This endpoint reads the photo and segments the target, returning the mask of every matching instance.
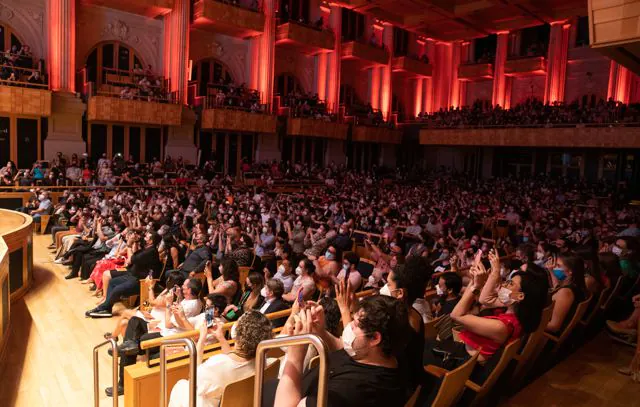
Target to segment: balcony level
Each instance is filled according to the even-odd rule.
[[[237,108],[223,107],[211,107],[204,110],[202,114],[202,129],[225,130],[234,132],[251,133],[259,133],[272,134],[276,132],[276,127],[277,119],[275,115],[264,114],[260,113],[254,113]]]
[[[182,108],[181,104],[155,102],[142,99],[138,100],[124,99],[116,97],[96,95],[88,98],[87,119],[91,121],[114,122],[156,125],[161,125],[176,126],[181,124]]]
[[[293,48],[305,54],[312,55],[320,52],[333,50],[334,46],[334,36],[333,32],[326,30],[318,29],[292,21],[282,24],[277,27],[276,38],[276,44],[280,46],[285,46]]]
[[[472,146],[528,147],[607,148],[640,148],[640,128],[636,127],[583,127],[545,128],[516,128],[452,129],[422,129],[419,136],[421,145]]]
[[[193,20],[192,27],[202,29],[207,31],[226,35],[241,38],[253,37],[261,34],[264,28],[265,16],[257,10],[250,9],[229,3],[213,0],[199,0],[193,6]]]
[[[366,142],[388,144],[400,144],[402,141],[402,131],[383,127],[357,125],[353,127],[352,134],[352,140],[356,142]]]
[[[46,88],[45,84],[43,88],[32,88],[13,86],[0,85],[0,113],[5,114],[26,115],[30,116],[47,117],[51,115],[51,92]]]
[[[287,125],[287,134],[291,136],[320,137],[332,139],[347,140],[348,125],[342,123],[330,122],[319,119],[307,118],[289,118]]]
[[[505,75],[515,77],[537,75],[546,75],[547,67],[546,59],[542,56],[532,56],[530,57],[520,57],[508,59],[505,64]]]
[[[174,5],[174,0],[94,0],[81,0],[81,4],[86,5],[92,5],[110,8],[151,18],[154,18],[160,15],[163,15],[171,11]]]
[[[425,77],[432,77],[432,65],[428,63],[421,61],[417,59],[406,56],[399,57],[393,58],[392,63],[392,68],[393,72],[403,72],[407,73],[412,76]]]
[[[494,72],[493,64],[489,63],[473,63],[471,64],[464,64],[459,66],[458,78],[461,80],[472,81],[479,81],[493,78]]]
[[[356,41],[342,43],[342,60],[355,59],[361,60],[366,63],[370,63],[374,65],[386,65],[388,62],[389,54],[385,49],[368,44]]]

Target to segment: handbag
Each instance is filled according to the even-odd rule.
[[[465,345],[462,343],[451,341],[438,341],[436,345],[432,349],[433,354],[442,361],[441,367],[450,371],[455,369],[460,366],[470,358],[469,354],[466,350]]]

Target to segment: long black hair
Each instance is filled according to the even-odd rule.
[[[542,312],[548,301],[548,280],[542,276],[535,272],[531,273],[528,268],[526,272],[518,272],[513,275],[520,277],[520,285],[524,298],[519,302],[514,305],[515,314],[525,333],[532,333],[539,327],[541,320]]]

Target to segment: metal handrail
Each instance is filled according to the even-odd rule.
[[[160,386],[161,390],[160,399],[160,407],[167,407],[167,399],[166,395],[167,391],[167,374],[166,370],[167,366],[166,351],[166,346],[186,345],[189,355],[189,407],[196,407],[197,368],[197,353],[195,344],[193,340],[189,338],[183,338],[181,339],[165,340],[160,346]]]
[[[265,359],[266,351],[269,349],[291,346],[305,345],[312,344],[316,349],[320,358],[317,400],[316,406],[323,407],[327,406],[328,384],[328,350],[326,344],[319,336],[312,334],[306,334],[300,335],[273,339],[260,342],[256,351],[256,360],[254,390],[254,399],[253,406],[258,407],[262,405],[262,387],[264,379]]]
[[[99,375],[98,350],[106,344],[111,344],[112,354],[112,374],[113,406],[118,407],[118,375],[119,371],[118,358],[118,349],[116,340],[112,338],[94,347],[93,352],[93,362],[94,384],[94,406],[99,407]]]

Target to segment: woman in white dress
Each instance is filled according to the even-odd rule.
[[[201,324],[199,339],[197,345],[197,385],[196,394],[198,407],[218,407],[226,385],[250,376],[255,373],[255,360],[256,348],[261,341],[273,338],[271,322],[259,311],[251,310],[242,315],[238,320],[235,326],[235,347],[231,348],[224,336],[224,332],[219,324],[207,329],[206,323]],[[168,407],[188,407],[189,385],[188,380],[181,379],[173,386]],[[222,352],[212,356],[203,363],[202,359],[206,338],[209,332],[213,334],[220,343]]]

